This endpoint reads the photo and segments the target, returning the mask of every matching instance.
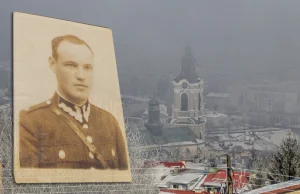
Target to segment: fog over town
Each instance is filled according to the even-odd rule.
[[[2,120],[11,114],[12,92],[13,87],[12,76],[13,66],[12,49],[12,12],[16,11],[111,28],[113,33],[123,112],[129,142],[135,133],[141,138],[138,143],[128,145],[131,152],[131,146],[139,146],[145,155],[143,159],[143,168],[152,169],[165,168],[157,173],[155,177],[147,177],[146,182],[150,180],[149,189],[156,193],[176,193],[179,189],[193,193],[214,191],[220,193],[228,184],[228,157],[230,157],[230,166],[239,179],[234,178],[234,193],[260,193],[285,188],[290,191],[300,189],[300,181],[296,178],[300,177],[300,75],[300,24],[300,1],[259,0],[247,1],[229,0],[225,1],[193,0],[153,0],[149,1],[133,0],[53,0],[49,1],[31,0],[0,0],[0,109]],[[12,144],[11,138],[12,128],[7,122],[6,128],[2,127],[0,133],[1,146],[0,159],[11,165],[11,159],[7,152],[13,148],[4,147]],[[12,178],[2,183],[4,189],[6,183],[15,188],[20,189],[13,183]],[[291,190],[288,185],[299,185]],[[38,190],[18,190],[24,192]],[[12,177],[8,172],[7,176]]]

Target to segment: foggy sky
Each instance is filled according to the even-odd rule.
[[[218,1],[204,0],[77,0],[50,0],[46,1],[36,0],[0,0],[0,61],[11,59],[11,12],[17,11],[92,24],[107,27],[113,30],[118,67],[120,69],[137,66],[150,69],[160,67],[165,68],[178,67],[186,45],[189,40],[199,66],[216,65],[224,65],[249,68],[261,66],[274,67],[299,66],[300,56],[300,1],[260,0],[237,1],[222,0]]]

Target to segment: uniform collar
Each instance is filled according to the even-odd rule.
[[[80,106],[75,104],[64,98],[57,92],[59,91],[57,91],[54,96],[55,103],[64,111],[73,117],[84,126],[87,126],[88,122],[88,118],[90,113],[90,104],[88,100],[85,104],[84,104]]]

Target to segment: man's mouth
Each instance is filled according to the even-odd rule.
[[[81,84],[75,84],[76,87],[84,88],[88,88],[88,86]]]

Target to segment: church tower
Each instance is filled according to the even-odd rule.
[[[160,120],[160,109],[159,105],[160,105],[158,101],[155,96],[154,94],[152,98],[149,102],[148,115],[148,122],[144,124],[146,128],[150,131],[151,131],[154,136],[160,136],[161,134],[161,128],[163,127],[163,123]]]
[[[206,121],[204,115],[203,84],[204,86],[203,80],[197,75],[195,66],[196,60],[193,55],[192,50],[189,44],[188,44],[185,50],[185,53],[181,61],[182,67],[181,73],[173,80],[174,94],[173,117],[171,121],[171,125],[176,126],[186,126],[190,128],[198,138],[204,140],[205,138],[205,123]]]

